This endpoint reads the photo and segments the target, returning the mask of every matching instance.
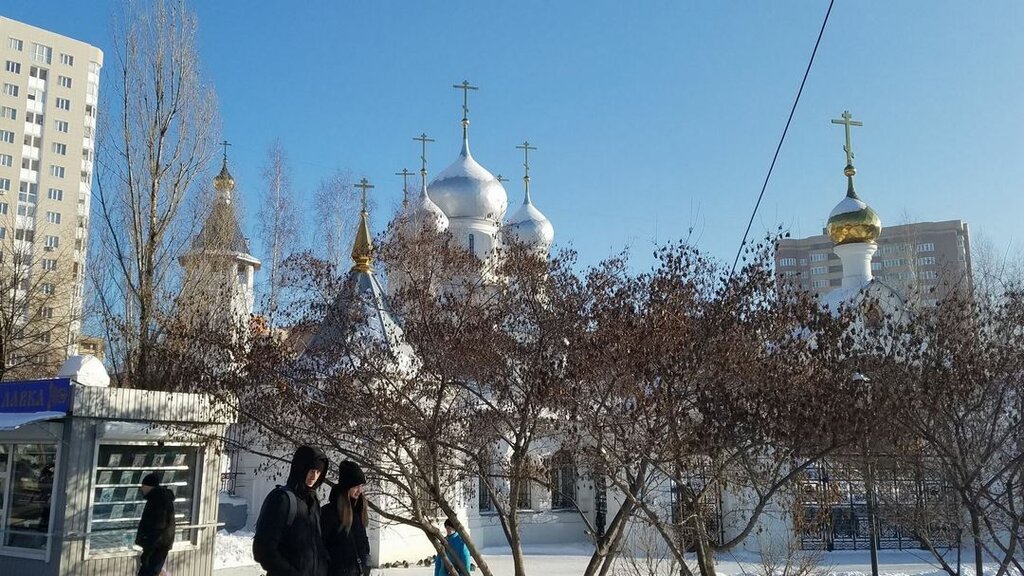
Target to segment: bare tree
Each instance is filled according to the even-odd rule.
[[[360,208],[359,197],[355,190],[350,172],[339,169],[320,182],[316,191],[316,216],[320,231],[316,252],[340,269],[344,269],[349,259],[349,251],[354,234]]]
[[[267,161],[263,168],[263,175],[265,190],[259,213],[259,232],[265,256],[266,276],[265,298],[263,304],[265,312],[273,325],[281,294],[284,278],[281,267],[285,259],[297,250],[300,239],[295,199],[291,185],[290,169],[288,165],[287,156],[280,140],[275,140],[268,150]]]
[[[204,174],[213,150],[212,145],[217,124],[217,112],[213,90],[202,82],[196,45],[197,20],[182,1],[158,1],[144,8],[127,4],[115,41],[115,72],[110,82],[108,109],[116,110],[101,137],[96,198],[101,232],[97,236],[97,256],[105,261],[106,278],[96,284],[115,371],[136,386],[145,383],[163,368],[154,364],[155,352],[164,335],[163,319],[171,315],[182,283],[178,266],[196,219],[187,213],[196,188],[196,179]]]
[[[34,227],[19,228],[6,202],[0,202],[0,222],[4,231],[0,236],[0,379],[50,377],[75,347],[81,320],[81,294],[80,273],[70,245],[59,245],[60,236],[52,234],[48,224],[38,222]],[[22,207],[34,213],[36,206],[30,195]]]

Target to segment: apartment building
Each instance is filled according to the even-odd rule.
[[[874,278],[887,284],[909,300],[930,306],[953,290],[971,286],[972,270],[969,232],[968,225],[959,219],[939,222],[926,222],[884,227],[877,242],[878,249],[872,258],[871,267]],[[782,280],[822,296],[840,286],[843,272],[839,258],[833,252],[834,243],[826,234],[800,239],[785,239],[779,242],[775,255],[776,270]]]
[[[0,16],[0,206],[0,289],[14,286],[14,298],[4,298],[15,310],[0,310],[16,319],[18,344],[6,344],[5,368],[12,368],[30,356],[47,355],[49,365],[77,352],[81,321],[82,295],[88,230],[100,72],[103,62],[103,52],[88,44]]]

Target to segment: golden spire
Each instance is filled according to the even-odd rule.
[[[375,187],[364,178],[355,186],[362,191],[360,218],[351,254],[354,264],[352,270],[367,273],[372,272],[373,247],[368,218],[367,201],[366,191]]]
[[[214,186],[217,191],[221,193],[222,197],[230,202],[230,196],[235,188],[235,182],[227,167],[227,147],[231,144],[226,140],[219,144],[224,147],[222,166],[220,173],[214,179]]]

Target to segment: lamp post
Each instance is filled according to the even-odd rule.
[[[869,545],[872,576],[879,576],[878,559],[878,533],[875,512],[875,505],[874,498],[875,494],[874,477],[874,472],[870,449],[870,436],[866,434],[864,438],[863,451],[865,462],[865,491],[869,538]],[[865,402],[868,409],[872,409],[872,394],[871,379],[859,372],[854,372],[852,379],[856,386],[863,387],[866,393]]]

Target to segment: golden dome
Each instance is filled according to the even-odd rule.
[[[880,218],[876,212],[858,197],[853,186],[853,175],[857,172],[852,166],[848,165],[845,171],[848,181],[848,188],[847,195],[831,212],[826,225],[826,232],[836,245],[859,243],[873,243],[880,237],[882,226]]]
[[[214,184],[216,191],[229,193],[233,191],[235,187],[235,182],[227,167],[225,158],[220,172],[214,179]]]

